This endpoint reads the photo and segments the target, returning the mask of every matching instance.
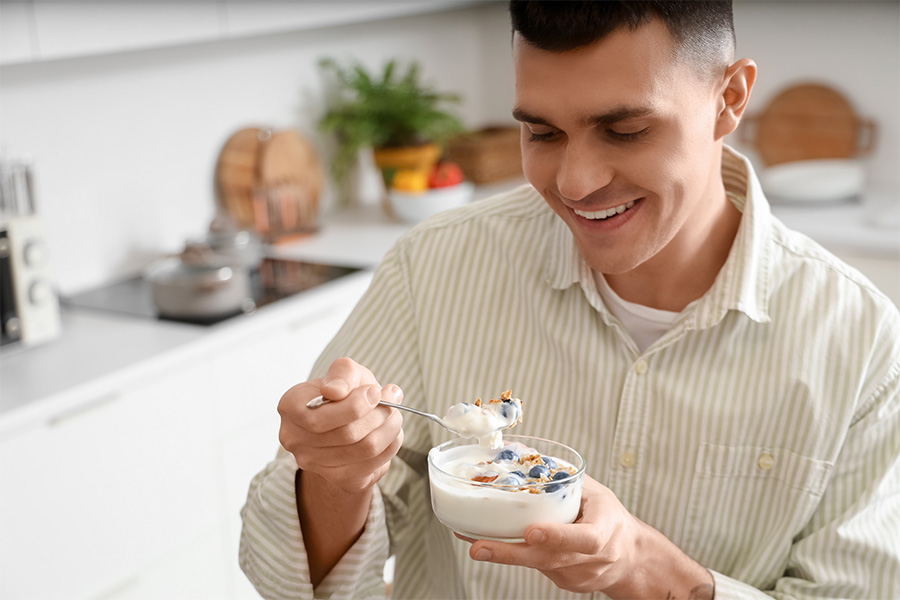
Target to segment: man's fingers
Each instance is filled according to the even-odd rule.
[[[381,398],[381,392],[377,385],[366,385],[354,389],[342,399],[338,401],[329,402],[317,408],[309,408],[298,395],[296,402],[302,404],[294,407],[296,412],[289,419],[297,426],[311,433],[320,434],[340,428],[361,420],[371,413],[374,407]]]
[[[373,457],[381,455],[397,438],[401,434],[403,417],[395,410],[389,413],[381,425],[354,442],[337,444],[331,446],[317,447],[305,444],[303,448],[296,449],[296,453],[302,455],[305,462],[313,462],[324,467],[332,467],[357,465]],[[337,432],[327,432],[326,436]]]
[[[530,545],[543,548],[549,551],[557,551],[572,552],[590,555],[594,555],[601,551],[605,542],[598,527],[592,524],[579,524],[540,523],[530,526],[525,533],[525,541]]]
[[[486,561],[500,564],[517,565],[544,571],[561,568],[577,562],[576,555],[569,552],[548,552],[540,547],[521,543],[508,543],[483,540],[479,540],[473,543],[469,551],[470,557],[478,561]]]
[[[370,370],[347,357],[343,357],[333,361],[325,375],[321,380],[320,388],[322,394],[326,399],[334,401],[344,399],[354,390],[363,385],[377,385],[377,381]]]
[[[334,484],[347,489],[345,485],[356,488],[360,478],[360,474],[364,474],[362,479],[367,481],[374,476],[372,483],[378,480],[386,470],[386,466],[396,454],[402,444],[403,434],[401,429],[399,435],[380,453],[363,461],[336,467],[324,467],[320,465],[312,465],[305,470],[316,472],[327,478]]]

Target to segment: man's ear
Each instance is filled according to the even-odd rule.
[[[715,129],[715,139],[719,140],[731,133],[736,129],[747,106],[756,77],[757,71],[757,65],[753,60],[744,58],[739,60],[728,67],[725,72],[722,82],[722,91],[719,100],[720,111],[717,117]]]

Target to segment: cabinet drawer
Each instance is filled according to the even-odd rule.
[[[143,564],[219,521],[216,484],[217,462],[211,418],[208,369],[186,369],[153,382],[100,399],[43,426],[0,442],[0,563],[4,572],[0,580],[0,598],[82,598],[96,594],[135,572]]]

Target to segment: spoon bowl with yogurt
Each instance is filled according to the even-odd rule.
[[[521,400],[511,397],[511,392],[505,392],[501,397],[483,404],[479,398],[475,403],[463,402],[452,405],[443,418],[433,414],[403,405],[382,401],[378,404],[406,411],[431,420],[460,437],[477,439],[480,447],[497,449],[502,445],[502,430],[513,426],[522,419],[522,407]],[[307,403],[307,407],[313,409],[331,402],[318,395]]]

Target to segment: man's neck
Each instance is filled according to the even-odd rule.
[[[704,213],[709,217],[701,221],[694,221],[689,228],[682,231],[671,241],[664,251],[628,273],[605,275],[610,287],[622,298],[630,302],[662,310],[679,312],[710,289],[728,256],[740,224],[741,213],[726,196],[722,187],[717,194],[721,197]]]

